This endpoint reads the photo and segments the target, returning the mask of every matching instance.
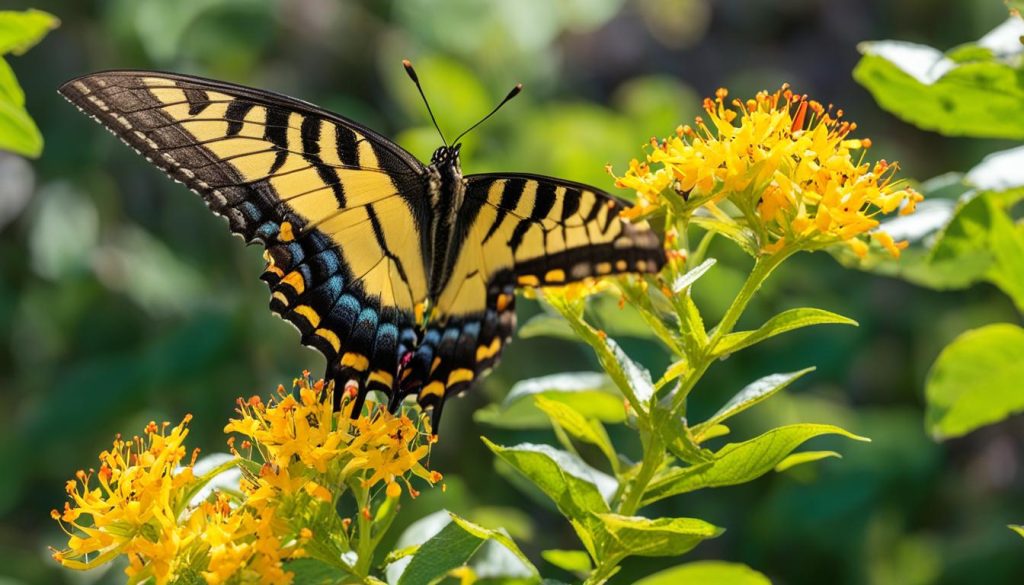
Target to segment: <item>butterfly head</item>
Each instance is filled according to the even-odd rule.
[[[453,166],[458,169],[460,166],[459,156],[461,147],[461,142],[451,146],[442,146],[437,148],[434,152],[431,158],[431,164],[441,168],[449,166]]]

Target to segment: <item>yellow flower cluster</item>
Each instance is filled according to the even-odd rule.
[[[244,435],[241,454],[234,447],[234,438],[228,440],[236,459],[228,463],[243,470],[238,492],[214,491],[200,502],[190,502],[223,467],[198,478],[193,471],[198,449],[185,461],[188,417],[178,426],[148,424],[144,436],[127,441],[117,437],[111,449],[100,454],[100,469],[80,472],[67,485],[69,500],[62,511],[54,510],[51,514],[68,533],[68,546],[52,556],[66,567],[83,570],[100,566],[123,554],[128,561],[126,572],[133,582],[168,583],[185,574],[200,575],[208,585],[231,583],[291,583],[292,575],[285,570],[284,561],[306,555],[303,547],[312,537],[311,523],[325,514],[337,520],[335,504],[352,479],[366,492],[380,482],[386,483],[385,495],[390,501],[402,495],[401,480],[414,497],[417,493],[408,481],[412,474],[436,484],[442,475],[427,470],[421,462],[428,456],[432,439],[412,420],[368,401],[368,414],[352,421],[353,395],[346,391],[340,413],[333,410],[333,385],[309,381],[308,373],[295,381],[298,398],[279,387],[278,396],[267,404],[255,397],[239,403],[240,418],[231,420],[224,430]],[[369,515],[369,498],[362,513]]]
[[[183,501],[194,478],[192,471],[195,453],[188,465],[180,467],[186,452],[183,442],[188,433],[186,426],[190,417],[186,419],[167,433],[168,424],[149,423],[144,437],[136,437],[129,441],[116,438],[111,449],[100,453],[100,469],[77,472],[76,479],[67,482],[66,489],[70,500],[61,512],[54,510],[51,514],[69,533],[68,549],[54,553],[54,558],[66,566],[77,569],[89,569],[124,554],[129,563],[125,573],[133,577],[151,575],[159,582],[165,582],[172,573],[173,563],[183,542],[176,518],[188,502]]]
[[[842,241],[861,257],[868,252],[865,236],[870,236],[896,257],[905,245],[878,229],[878,215],[898,211],[902,214],[912,213],[923,196],[893,179],[897,164],[864,162],[864,150],[871,146],[870,140],[849,138],[857,124],[841,120],[844,113],[783,88],[773,93],[759,92],[753,100],[726,102],[728,93],[724,88],[703,103],[708,120],[698,116],[695,126],[680,126],[672,137],[654,143],[644,162],[633,160],[624,176],[616,177],[617,187],[636,190],[638,202],[626,215],[641,216],[666,205],[666,194],[681,197],[690,208],[702,206],[719,221],[740,221],[757,235],[761,253],[771,254],[785,247],[815,249]],[[726,203],[738,213],[726,213]]]
[[[247,438],[244,444],[254,445],[260,450],[263,459],[274,466],[278,474],[284,473],[297,462],[305,469],[313,470],[320,482],[310,479],[303,489],[327,499],[330,493],[321,483],[340,485],[353,476],[358,476],[362,487],[370,488],[382,481],[386,483],[389,494],[400,494],[402,489],[397,482],[403,479],[414,496],[415,491],[408,482],[408,475],[418,476],[433,484],[441,479],[440,473],[428,471],[420,462],[427,456],[434,437],[427,435],[418,424],[404,414],[394,415],[382,405],[371,400],[366,402],[364,415],[356,419],[351,418],[355,388],[344,390],[339,413],[332,409],[334,386],[326,387],[322,380],[311,384],[306,377],[295,380],[299,398],[279,387],[279,398],[268,404],[256,397],[238,403],[240,418],[230,420],[224,432],[234,432]],[[276,481],[285,481],[280,477],[275,477]]]

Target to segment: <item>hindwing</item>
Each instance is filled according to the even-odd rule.
[[[509,341],[515,326],[514,295],[515,287],[560,286],[592,277],[629,272],[656,272],[665,264],[665,254],[659,239],[646,222],[629,223],[618,215],[629,204],[598,189],[574,182],[531,174],[487,174],[467,176],[466,197],[454,229],[457,254],[450,260],[446,284],[437,299],[424,340],[413,359],[418,361],[418,369],[408,375],[420,388],[420,402],[433,404],[436,411],[447,396],[460,392],[497,363],[503,346]]]
[[[399,367],[399,356],[414,349],[418,336],[416,314],[427,298],[428,245],[424,234],[430,215],[424,167],[407,152],[368,128],[302,101],[277,94],[199,78],[145,71],[114,71],[89,75],[67,82],[59,92],[164,171],[202,196],[212,211],[227,218],[231,230],[249,242],[264,243],[268,264],[263,277],[272,290],[271,308],[298,327],[304,343],[320,350],[328,359],[328,376],[342,382],[352,378],[360,382],[362,399],[367,389],[393,390]]]

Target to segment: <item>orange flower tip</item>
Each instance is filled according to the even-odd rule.
[[[343,530],[347,531],[352,523],[352,519],[350,518],[343,518],[342,520],[342,524]]]
[[[398,483],[393,481],[388,484],[386,488],[386,494],[387,498],[391,499],[395,499],[400,497],[402,492],[402,488]]]
[[[416,490],[410,486],[409,490],[410,494],[410,497],[414,499],[420,496],[420,491]]]
[[[313,538],[313,533],[308,527],[304,527],[300,530],[299,535],[300,539],[305,540],[309,540]]]
[[[873,143],[872,142],[870,138],[864,138],[860,140],[861,146],[866,149],[871,147]]]
[[[51,518],[54,520],[59,520],[61,516],[61,513],[56,509],[52,509],[50,513]]]
[[[242,449],[251,449],[252,447],[252,443],[248,440],[244,440],[241,444]]]
[[[597,336],[603,341],[607,340],[607,333],[603,330],[597,330]]]
[[[158,427],[155,421],[150,421],[146,426],[144,430],[147,434],[153,434],[158,432]]]
[[[302,377],[304,378],[308,378],[310,375],[310,371],[305,369],[302,372]]]
[[[364,507],[361,512],[362,516],[367,520],[372,520],[373,517],[368,507]]]

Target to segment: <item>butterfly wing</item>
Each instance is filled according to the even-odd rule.
[[[578,183],[532,174],[485,174],[468,176],[465,198],[455,229],[455,240],[461,243],[456,257],[451,259],[447,283],[436,302],[431,323],[413,360],[413,372],[404,375],[412,379],[419,391],[420,404],[434,406],[436,418],[445,398],[464,389],[496,363],[515,326],[514,289],[518,286],[559,286],[592,277],[628,272],[658,272],[666,259],[661,242],[646,222],[629,223],[618,216],[627,203],[595,188]]]
[[[425,168],[410,154],[370,129],[302,101],[273,93],[199,78],[146,71],[111,71],[84,76],[61,86],[60,93],[169,175],[197,192],[214,212],[227,218],[231,230],[248,241],[264,243],[268,264],[262,277],[271,288],[271,308],[299,328],[304,344],[317,348],[328,358],[328,376],[343,383],[351,378],[360,382],[363,397],[367,388],[392,392],[400,354],[413,350],[418,335],[415,314],[427,296],[426,268],[430,264],[425,236],[429,213]]]

